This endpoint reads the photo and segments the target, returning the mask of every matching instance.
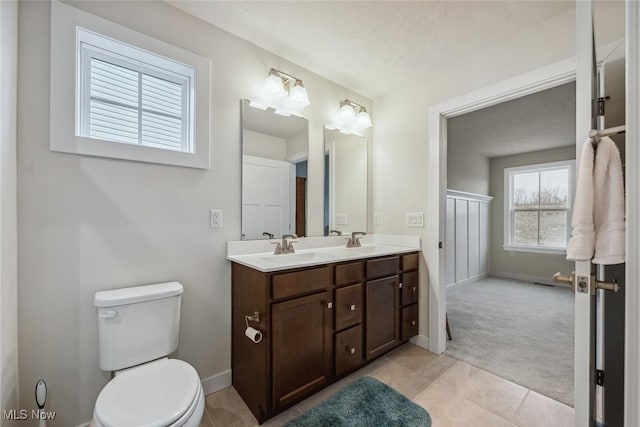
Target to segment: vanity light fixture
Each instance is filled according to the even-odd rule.
[[[302,80],[294,76],[272,68],[269,72],[264,85],[264,90],[265,102],[272,106],[277,110],[284,111],[297,110],[310,105],[310,102],[307,91],[303,84]]]
[[[336,126],[347,133],[358,132],[368,128],[372,127],[372,122],[369,114],[364,106],[348,99],[344,99],[340,104],[339,120],[340,122],[338,126]]]

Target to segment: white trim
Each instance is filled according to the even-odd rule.
[[[446,198],[469,200],[477,201],[483,203],[487,203],[491,202],[494,198],[493,196],[490,196],[473,193],[464,192],[456,190],[446,189]]]
[[[304,151],[304,152],[297,153],[287,156],[286,156],[285,160],[294,164],[309,160],[308,159],[308,152]]]
[[[640,422],[640,339],[640,317],[638,311],[640,304],[640,292],[637,285],[640,281],[640,243],[637,237],[640,233],[640,190],[638,186],[640,182],[640,133],[639,128],[640,116],[640,5],[637,1],[626,1],[626,128],[626,217],[627,237],[626,241],[625,314],[625,363],[624,426],[638,426]]]
[[[421,335],[417,335],[411,338],[410,337],[410,342],[413,344],[426,350],[429,350],[429,340],[427,336]]]
[[[433,284],[429,289],[429,350],[438,354],[443,352],[446,347],[445,320],[446,312],[446,296],[444,280],[444,251],[438,249],[438,241],[444,241],[446,170],[446,119],[558,86],[573,81],[576,73],[576,58],[572,57],[527,73],[444,102],[429,108],[429,169],[426,182],[428,205],[432,207],[426,214],[427,233],[434,241],[426,243],[425,256],[429,273],[429,282]]]
[[[50,103],[50,151],[137,161],[206,169],[210,168],[210,93],[211,65],[209,59],[177,47],[54,0],[51,5]],[[192,95],[195,111],[193,115],[194,127],[193,153],[170,150],[76,136],[76,75],[78,71],[76,63],[76,31],[77,25],[106,36],[191,66],[195,69],[195,91]]]
[[[451,283],[446,285],[446,288],[456,287],[457,286],[470,284],[490,276],[490,272],[484,272],[477,275],[463,280],[459,282]]]
[[[490,277],[494,277],[515,280],[534,283],[540,283],[546,285],[554,285],[550,277],[529,275],[513,273],[505,272],[495,272],[491,271],[489,275]]]
[[[232,369],[227,370],[203,379],[201,381],[203,389],[205,395],[208,395],[226,388],[230,387],[232,384]]]
[[[516,252],[535,253],[539,254],[560,255],[566,255],[566,248],[557,248],[537,246],[527,246],[507,245],[503,245],[503,250],[509,252]]]

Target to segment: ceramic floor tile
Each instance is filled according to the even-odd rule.
[[[520,427],[572,427],[575,425],[574,416],[574,409],[568,406],[532,391],[529,391],[525,399],[513,418],[513,423]]]
[[[213,424],[208,413],[207,412],[205,408],[201,421],[199,425],[199,427],[213,427]]]
[[[465,363],[458,362],[437,381],[445,388],[486,409],[491,411],[505,419],[511,420],[523,401],[528,390],[523,387]]]
[[[296,406],[290,408],[286,411],[264,422],[260,427],[279,427],[283,425],[287,422],[293,419],[302,413]]]
[[[457,363],[455,360],[445,355],[437,355],[412,344],[407,344],[387,355],[388,358],[406,367],[427,378],[434,380],[438,379],[445,372]]]
[[[410,399],[412,399],[426,389],[434,380],[418,375],[410,369],[387,358],[387,360],[370,373],[368,375],[377,379],[393,388]]]
[[[249,409],[233,387],[229,387],[206,397],[206,410],[210,416],[214,426],[235,427],[252,427],[257,425],[257,421]]]
[[[300,402],[296,406],[302,413],[314,407],[323,402],[337,392],[344,388],[352,382],[353,382],[353,378],[347,377],[339,381],[320,391],[308,398]]]
[[[418,404],[427,410],[431,416],[433,426],[444,427],[510,427],[511,425],[508,421],[488,410],[466,399],[460,394],[450,390],[451,389],[439,380],[413,400]]]

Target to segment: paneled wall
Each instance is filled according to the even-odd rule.
[[[489,274],[490,225],[490,204],[492,197],[470,193],[448,190],[446,200],[445,246],[445,282],[447,286],[455,284],[459,284],[478,279]]]

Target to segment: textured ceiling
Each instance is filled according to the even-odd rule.
[[[574,7],[573,1],[296,1],[211,1],[167,0],[173,5],[330,80],[372,99],[385,94],[429,69],[439,67],[503,39]]]
[[[450,149],[480,154],[487,157],[496,157],[523,153],[571,145],[575,145],[575,82],[567,84],[513,100],[450,119],[447,124],[447,136]]]

